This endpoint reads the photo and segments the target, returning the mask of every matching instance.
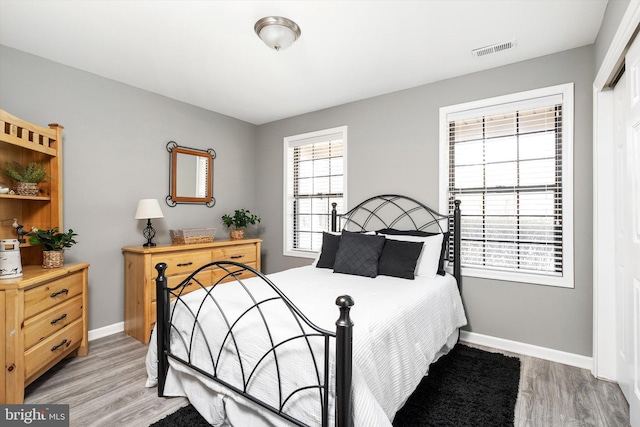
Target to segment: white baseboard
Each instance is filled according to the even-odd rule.
[[[124,322],[120,322],[115,324],[110,325],[100,328],[88,331],[88,340],[91,341],[124,331]]]
[[[538,346],[509,340],[461,330],[460,333],[460,340],[471,344],[475,344],[520,354],[539,358],[585,369],[592,371],[593,363],[593,358]]]

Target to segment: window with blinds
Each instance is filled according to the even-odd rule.
[[[462,221],[461,232],[461,257],[463,273],[483,277],[573,287],[572,233],[572,134],[573,96],[572,84],[490,100],[483,106],[478,105],[450,107],[443,118],[446,142],[441,149],[446,150],[448,176],[446,177],[448,210],[453,213],[455,199],[461,200]]]
[[[346,127],[342,127],[285,138],[285,221],[284,228],[285,232],[284,251],[285,255],[314,257],[322,249],[322,231],[330,231],[332,203],[337,203],[338,212],[342,212],[345,205],[346,171]]]

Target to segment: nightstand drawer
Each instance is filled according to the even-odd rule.
[[[25,319],[33,316],[65,301],[69,300],[83,292],[83,275],[80,273],[73,273],[64,278],[58,279],[24,292],[24,315]]]
[[[211,250],[202,250],[200,251],[191,251],[184,253],[161,254],[155,255],[151,257],[151,264],[153,268],[153,278],[157,277],[157,270],[155,270],[155,266],[159,263],[163,262],[167,264],[166,276],[173,276],[187,273],[191,273],[196,269],[210,262],[211,262]]]
[[[65,302],[29,319],[24,322],[24,346],[26,350],[52,334],[68,325],[77,319],[82,318],[83,308],[83,297],[79,295],[70,300]]]
[[[233,261],[245,264],[256,262],[256,245],[250,244],[246,244],[244,245],[238,245],[216,248],[212,249],[212,261]]]
[[[25,378],[29,381],[30,377],[46,366],[61,359],[73,349],[77,348],[81,341],[83,336],[83,328],[82,319],[78,319],[73,323],[62,329],[45,340],[25,352]]]

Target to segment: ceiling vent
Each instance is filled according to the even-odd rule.
[[[482,57],[491,54],[511,49],[517,47],[517,42],[515,38],[511,40],[506,42],[499,43],[492,45],[472,50],[471,52],[474,57]]]

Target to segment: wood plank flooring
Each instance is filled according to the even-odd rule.
[[[110,426],[145,427],[189,403],[183,398],[158,398],[156,388],[145,389],[146,372],[144,363],[147,347],[122,332],[90,342],[89,356],[66,359],[28,387],[25,392],[25,403],[36,404],[70,404],[71,427]],[[620,427],[629,427],[628,405],[622,393],[616,384],[596,379],[586,370],[531,357],[502,352],[507,355],[520,357],[522,364],[520,387],[515,413],[515,427],[575,426]],[[490,351],[497,350],[475,346]]]

